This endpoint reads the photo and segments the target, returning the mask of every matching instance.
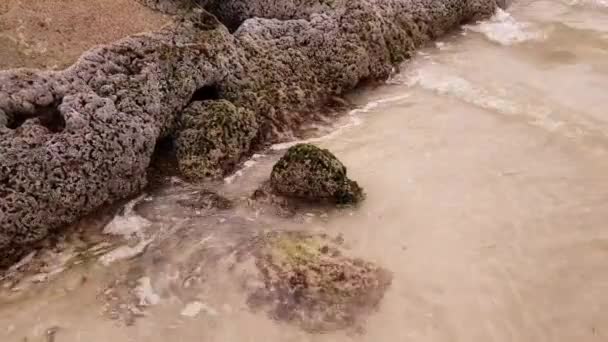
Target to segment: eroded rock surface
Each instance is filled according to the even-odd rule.
[[[238,108],[226,100],[194,102],[185,109],[182,115],[179,130],[176,141],[177,154],[180,171],[187,177],[194,180],[209,178],[217,178],[223,176],[225,172],[233,169],[241,159],[244,153],[250,151],[253,142],[257,135],[258,126],[254,112],[243,108]]]
[[[198,10],[180,18],[172,25],[154,33],[135,35],[85,53],[72,67],[60,72],[17,70],[0,72],[0,186],[0,266],[7,266],[51,231],[77,219],[102,205],[137,193],[146,185],[145,174],[157,141],[176,132],[182,113],[199,89],[212,86],[220,99],[252,112],[256,117],[257,139],[261,143],[287,139],[293,136],[293,130],[329,99],[354,88],[362,81],[384,79],[390,75],[395,65],[409,57],[417,47],[462,23],[490,15],[496,6],[495,0],[355,0],[336,3],[335,9],[310,14],[305,20],[248,19],[232,34],[209,13]],[[262,8],[273,8],[274,1],[241,1],[225,2]]]
[[[234,49],[233,40],[226,29],[211,16],[200,13],[159,32],[129,37],[112,45],[99,47],[87,53],[72,67],[62,72],[47,72],[20,70],[0,72],[0,116],[6,115],[8,124],[0,127],[0,265],[6,266],[25,252],[29,245],[45,237],[51,230],[71,222],[100,206],[140,192],[146,184],[146,171],[157,140],[172,131],[177,117],[198,87],[213,83],[224,77]],[[211,57],[204,56],[215,49]]]
[[[290,148],[285,154],[275,165],[271,174],[270,182],[273,189],[282,195],[313,201],[329,201],[341,204],[351,204],[356,203],[364,199],[363,189],[358,184],[347,177],[347,169],[330,151],[321,149],[313,145],[307,144],[299,144]]]

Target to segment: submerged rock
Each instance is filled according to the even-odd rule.
[[[353,326],[361,317],[370,313],[377,308],[391,282],[392,277],[389,272],[369,262],[345,256],[338,245],[323,235],[307,235],[299,233],[271,233],[261,238],[257,250],[255,263],[262,276],[264,286],[253,292],[249,299],[249,303],[254,309],[261,308],[266,309],[273,318],[294,323],[309,331],[316,332],[329,331]]]
[[[226,100],[194,102],[184,110],[176,140],[177,157],[181,173],[190,179],[217,178],[223,176],[225,172],[232,170],[238,163],[243,155],[251,150],[251,146],[258,132],[258,125],[254,112],[243,108],[238,108]]]
[[[205,190],[201,190],[192,195],[188,198],[179,200],[177,200],[177,203],[185,207],[197,210],[201,209],[206,210],[215,209],[224,210],[232,208],[233,204],[230,200],[214,192]]]
[[[271,185],[274,190],[282,195],[314,201],[327,200],[340,204],[351,204],[356,203],[364,199],[364,194],[362,189],[358,184],[347,177],[347,169],[331,152],[309,144],[299,144],[290,148],[280,160],[274,166],[271,175]]]

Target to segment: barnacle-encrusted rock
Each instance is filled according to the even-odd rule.
[[[254,291],[249,298],[249,303],[254,309],[261,308],[266,309],[273,318],[297,324],[306,330],[315,332],[335,330],[353,325],[363,316],[368,314],[378,307],[392,279],[390,273],[375,264],[344,255],[339,245],[324,235],[308,235],[301,233],[271,233],[262,237],[257,248],[255,264],[262,275],[264,286]]]
[[[223,176],[226,171],[232,170],[244,154],[250,151],[252,143],[257,134],[258,126],[254,112],[243,108],[238,108],[226,100],[194,102],[184,110],[176,142],[177,154],[180,171],[187,177],[191,179],[215,178]]]
[[[363,190],[358,184],[347,177],[347,169],[331,152],[309,144],[299,144],[290,148],[281,159],[277,162],[273,168],[270,181],[273,189],[282,195],[315,201],[324,200],[329,200],[339,204],[348,204],[360,202],[364,197]]]
[[[218,98],[230,101],[236,108],[253,111],[258,125],[256,141],[264,143],[293,137],[293,130],[308,119],[306,114],[319,108],[331,98],[354,88],[363,80],[376,80],[388,77],[396,64],[409,57],[417,47],[462,23],[493,14],[497,0],[337,0],[333,2],[312,1],[321,9],[308,11],[294,20],[248,19],[233,34],[213,16],[200,9],[178,18],[174,24],[154,33],[135,35],[105,46],[97,47],[87,52],[70,68],[57,72],[50,72],[19,69],[0,72],[0,267],[8,265],[51,231],[75,220],[102,205],[138,193],[146,184],[146,171],[157,141],[175,133],[180,121],[180,113],[188,106],[199,89],[212,86]],[[289,10],[290,3],[305,9],[308,1],[228,0],[222,6],[227,10],[219,17],[237,22],[248,16],[291,17],[280,11]],[[250,8],[234,12],[245,13],[241,18],[230,13],[227,8]],[[210,0],[200,3],[210,9],[222,2]],[[232,161],[220,167],[232,167]],[[268,15],[257,13],[262,8]],[[289,6],[281,9],[279,2]]]

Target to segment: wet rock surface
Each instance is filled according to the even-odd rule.
[[[372,263],[344,255],[337,243],[325,235],[310,235],[294,232],[264,234],[256,243],[256,265],[262,276],[264,286],[249,296],[249,304],[255,309],[265,308],[274,319],[295,323],[306,330],[314,332],[330,331],[351,326],[378,306],[391,282],[391,274]]]
[[[273,168],[270,181],[272,187],[278,194],[313,201],[329,201],[339,204],[353,204],[365,199],[363,189],[354,181],[350,180],[347,176],[347,169],[330,151],[321,149],[313,145],[307,144],[299,144],[290,148]]]
[[[228,199],[214,192],[205,190],[202,190],[197,192],[194,196],[184,199],[178,200],[177,203],[185,207],[197,210],[198,209],[214,209],[216,208],[222,210],[229,209],[233,207],[233,203]]]
[[[0,72],[0,150],[0,266],[6,267],[26,253],[32,245],[52,232],[103,205],[139,193],[146,185],[146,172],[158,141],[176,132],[182,111],[188,106],[199,89],[212,86],[218,98],[255,113],[258,142],[271,142],[293,138],[293,130],[309,119],[312,113],[333,97],[352,89],[365,80],[379,80],[387,78],[396,64],[407,58],[419,46],[464,22],[481,18],[492,13],[496,5],[495,0],[358,0],[341,3],[335,10],[311,14],[307,20],[249,19],[233,34],[213,16],[204,11],[196,10],[178,18],[174,24],[154,33],[135,35],[85,53],[73,66],[58,72],[12,70]]]

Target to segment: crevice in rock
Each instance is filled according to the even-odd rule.
[[[21,111],[18,111],[11,113],[12,120],[8,123],[7,127],[10,129],[16,129],[22,126],[28,119],[38,118],[39,124],[45,127],[54,133],[59,133],[65,128],[66,124],[65,120],[59,109],[62,100],[58,100],[47,106],[37,106],[33,114]]]
[[[156,189],[163,185],[168,177],[171,177],[179,174],[177,159],[176,154],[175,141],[173,136],[167,136],[157,141],[148,170],[147,178],[148,180],[148,190]]]
[[[219,100],[220,98],[220,93],[218,87],[215,85],[206,85],[196,90],[193,94],[189,103],[200,101],[213,100]]]

